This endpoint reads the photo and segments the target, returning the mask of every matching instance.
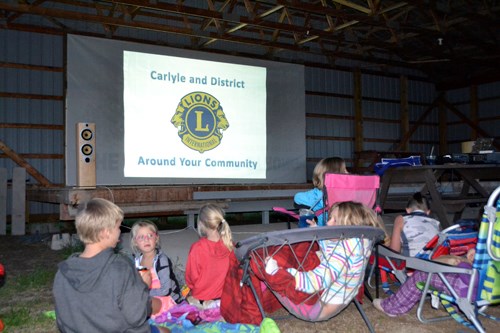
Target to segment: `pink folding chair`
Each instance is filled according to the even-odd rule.
[[[338,173],[325,173],[323,194],[324,208],[314,212],[316,216],[323,214],[325,221],[327,221],[327,212],[334,203],[349,201],[354,201],[362,203],[380,213],[380,209],[376,204],[378,190],[380,186],[380,177],[377,175],[362,175]],[[273,207],[274,211],[285,214],[293,218],[298,220],[299,216],[297,212],[291,211],[281,207]]]
[[[380,177],[377,175],[364,175],[332,173],[326,173],[324,181],[324,202],[325,204],[324,211],[327,212],[333,204],[338,202],[353,201],[362,203],[368,207],[373,208],[378,213],[380,212],[380,208],[376,205],[378,190],[380,186]]]

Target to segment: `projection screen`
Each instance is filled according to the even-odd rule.
[[[66,186],[77,185],[77,160],[79,152],[76,146],[76,123],[95,123],[95,162],[97,185],[227,184],[278,183],[302,183],[306,181],[304,66],[170,48],[82,36],[68,35],[67,52],[66,139]]]

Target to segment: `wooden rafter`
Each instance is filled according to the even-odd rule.
[[[359,1],[345,0],[298,1],[284,0],[213,0],[199,1],[101,0],[97,1],[40,0],[14,2],[0,2],[0,11],[5,28],[15,27],[27,30],[42,29],[55,29],[63,32],[90,33],[81,29],[93,25],[103,30],[94,34],[114,38],[122,38],[131,29],[151,30],[160,33],[187,36],[191,44],[178,46],[222,52],[228,43],[255,45],[255,56],[268,57],[281,57],[281,50],[324,56],[325,62],[343,58],[360,62],[371,68],[373,64],[422,70],[437,82],[457,81],[453,74],[459,72],[468,80],[499,70],[497,64],[500,60],[500,38],[498,26],[499,4],[494,0],[475,1],[458,1],[440,0],[432,2],[430,6],[428,1],[374,0]],[[29,15],[44,18],[36,23],[25,23]],[[86,24],[75,24],[78,20]],[[291,58],[300,59],[300,55]]]
[[[51,182],[46,178],[37,170],[22,157],[5,144],[3,141],[0,141],[0,149],[13,161],[21,167],[25,168],[27,172],[43,186],[48,187],[52,186]]]

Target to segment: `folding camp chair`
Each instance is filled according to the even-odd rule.
[[[414,257],[429,260],[434,259],[442,255],[454,255],[461,256],[466,254],[469,249],[476,247],[478,235],[478,222],[473,220],[459,220],[453,225],[441,231],[429,241],[419,253]],[[389,277],[400,282],[404,282],[408,273],[406,266],[406,262],[402,260],[390,263],[382,257],[379,257],[377,266],[380,270],[380,280],[383,291],[389,295],[393,293],[390,288]],[[379,289],[378,279],[374,284],[373,280],[375,266],[372,260],[367,280],[370,287],[376,289],[376,297],[378,297],[378,287]]]
[[[310,321],[328,320],[336,315],[353,301],[370,331],[374,332],[372,325],[355,297],[363,283],[366,266],[374,244],[383,239],[385,234],[383,230],[377,228],[360,226],[331,226],[333,227],[304,228],[264,233],[244,240],[237,243],[235,253],[242,269],[240,289],[249,288],[257,304],[260,314],[264,318],[269,307],[276,311],[276,307],[266,306],[269,302],[263,299],[261,283],[265,284],[282,306],[293,315],[303,320]],[[279,264],[305,271],[316,267],[319,262],[319,257],[332,255],[321,251],[318,241],[335,238],[340,247],[346,241],[355,241],[357,245],[351,248],[344,247],[346,257],[362,254],[362,263],[358,267],[359,279],[347,281],[345,286],[336,290],[337,296],[342,297],[343,301],[336,309],[325,317],[316,314],[323,312],[331,294],[331,288],[325,288],[313,294],[302,293],[295,290],[295,278],[289,274],[285,276],[265,274],[266,261],[268,257],[280,258],[286,261]],[[321,283],[327,283],[329,274],[325,273]],[[345,266],[340,269],[348,270],[353,268]],[[320,311],[314,314],[313,308]],[[244,306],[249,306],[247,301]]]
[[[480,320],[479,315],[498,321],[500,320],[486,313],[489,305],[500,304],[500,188],[499,186],[491,195],[486,206],[479,230],[475,256],[471,269],[450,266],[417,258],[408,258],[395,253],[386,247],[379,246],[379,254],[389,259],[401,259],[406,260],[406,266],[410,268],[428,273],[426,281],[422,281],[416,284],[423,292],[417,310],[417,318],[424,323],[429,323],[445,319],[451,318],[468,327],[473,328],[480,332],[485,332]],[[433,295],[439,298],[445,309],[451,316],[424,318],[423,309],[428,295]],[[467,296],[461,295],[452,286],[448,280],[447,274],[462,274],[469,282]],[[441,292],[433,289],[431,285],[431,278],[437,275],[450,292],[448,293]]]
[[[323,214],[323,219],[326,223],[328,217],[327,213],[331,206],[338,202],[354,201],[362,203],[369,207],[374,209],[378,214],[381,209],[376,205],[377,199],[377,193],[380,186],[380,179],[378,175],[360,175],[340,173],[325,173],[323,195],[324,207],[315,211],[316,216]],[[280,207],[273,207],[274,211],[286,214],[295,219],[299,220],[299,215],[294,211],[290,211]]]
[[[362,203],[366,206],[373,209],[378,213],[380,212],[380,208],[376,205],[377,201],[377,193],[380,186],[380,178],[376,175],[362,175],[348,174],[326,173],[324,183],[324,192],[325,212],[327,212],[332,205],[338,202],[354,201]]]

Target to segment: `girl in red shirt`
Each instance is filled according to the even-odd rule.
[[[230,228],[224,217],[224,210],[213,204],[208,204],[201,207],[197,222],[200,239],[191,245],[187,260],[185,278],[187,286],[190,288],[190,293],[187,299],[189,303],[195,305],[205,308],[217,307],[220,306],[220,299],[222,292],[225,278],[229,268],[229,259],[234,246]]]

